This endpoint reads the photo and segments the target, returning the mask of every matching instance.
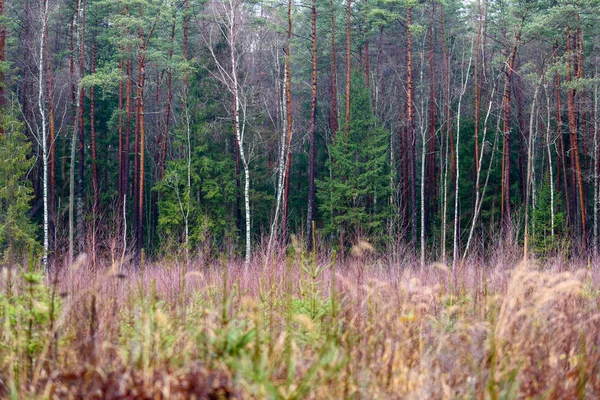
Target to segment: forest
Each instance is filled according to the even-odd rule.
[[[599,246],[600,201],[600,0],[0,0],[0,337],[0,397],[21,398],[471,398],[594,398],[600,394],[600,297]]]

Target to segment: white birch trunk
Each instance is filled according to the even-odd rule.
[[[44,66],[43,59],[45,40],[45,32],[47,28],[48,0],[43,0],[43,14],[41,15],[42,27],[40,37],[39,57],[38,80],[38,104],[41,120],[41,145],[42,149],[43,187],[43,253],[42,264],[45,274],[48,270],[49,232],[48,188],[48,142],[46,124],[46,113],[44,105],[43,96]]]
[[[548,95],[547,85],[544,85],[544,89],[546,100],[547,115],[546,128],[546,149],[548,158],[549,170],[550,198],[551,222],[551,236],[554,237],[555,233],[555,217],[554,194],[554,182],[553,167],[551,145],[552,141],[550,135],[551,108],[550,103],[550,99]]]
[[[284,179],[286,171],[285,155],[286,153],[286,126],[285,124],[287,113],[285,105],[285,91],[282,89],[281,98],[281,104],[280,111],[282,118],[280,146],[278,173],[278,179],[276,191],[276,206],[274,218],[271,227],[270,235],[267,250],[267,263],[270,257],[275,234],[278,230],[279,216],[284,185]],[[279,56],[277,56],[276,58],[278,74],[280,70]],[[286,80],[286,74],[284,74],[283,88],[285,88]]]
[[[469,77],[473,54],[473,42],[471,46],[469,61],[467,70],[464,76],[464,81],[461,92],[459,96],[457,112],[457,119],[456,140],[455,151],[456,173],[455,179],[454,224],[453,251],[453,269],[456,267],[459,260],[459,209],[459,177],[460,173],[459,164],[459,154],[460,132],[460,123],[462,99],[466,91],[468,80],[469,82]]]
[[[532,188],[531,184],[532,180],[532,169],[533,147],[534,128],[535,118],[535,110],[539,89],[544,75],[542,74],[538,83],[535,89],[531,105],[530,116],[530,122],[527,153],[526,191],[525,206],[525,221],[524,244],[524,252],[523,256],[524,260],[528,260],[529,246],[529,207]]]

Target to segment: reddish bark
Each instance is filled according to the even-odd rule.
[[[337,66],[336,62],[335,39],[335,16],[333,6],[333,0],[330,0],[331,22],[331,108],[331,114],[330,121],[331,129],[334,136],[339,129],[338,114],[337,85]]]
[[[347,138],[349,132],[350,110],[350,98],[351,76],[351,0],[347,0],[347,15],[346,38],[346,83],[345,116],[345,134]]]
[[[93,211],[94,215],[97,215],[99,208],[99,196],[97,156],[96,130],[95,127],[95,89],[93,84],[90,88],[90,129],[91,145],[92,167],[93,197],[94,195]],[[96,70],[97,54],[97,44],[94,36],[91,72],[93,75]]]
[[[578,143],[577,128],[575,112],[575,104],[576,88],[571,88],[568,93],[568,115],[570,135],[570,148],[572,176],[571,178],[573,188],[577,187],[577,192],[579,199],[580,216],[581,222],[580,226],[581,230],[580,233],[585,235],[586,229],[586,221],[585,204],[580,161]],[[570,29],[567,27],[567,46],[566,51],[567,61],[567,82],[572,81],[572,63],[576,62],[577,54],[571,54],[571,40]],[[574,36],[572,41],[576,43],[578,37]]]
[[[310,130],[309,171],[309,190],[307,220],[307,251],[313,251],[313,226],[315,215],[315,147],[316,121],[317,87],[317,24],[316,1],[312,0],[311,5],[311,49],[312,63],[311,86],[311,109]]]
[[[6,26],[4,23],[0,23],[0,63],[3,63],[5,60],[5,54],[6,32]],[[5,105],[5,78],[3,70],[0,69],[0,109]],[[5,4],[4,0],[0,0],[0,18],[4,19],[5,15]],[[0,125],[0,134],[4,133],[3,129]]]

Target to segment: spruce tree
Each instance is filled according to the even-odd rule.
[[[330,156],[327,165],[331,172],[330,176],[317,182],[319,203],[324,222],[324,232],[329,235],[343,237],[351,241],[361,239],[380,240],[384,231],[384,222],[389,213],[390,178],[389,159],[389,142],[387,132],[379,126],[373,111],[371,97],[361,73],[353,73],[350,95],[350,117],[348,135],[342,130],[338,131],[329,148]]]
[[[31,182],[27,177],[33,165],[34,161],[30,153],[30,144],[23,131],[23,123],[16,118],[13,111],[16,107],[0,109],[0,125],[5,134],[0,135],[0,263],[12,264],[39,249],[39,244],[36,237],[36,227],[29,218],[30,202],[33,196],[33,190],[31,186]]]

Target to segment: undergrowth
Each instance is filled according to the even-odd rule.
[[[143,270],[119,273],[111,266],[94,275],[83,263],[73,271],[64,271],[51,280],[34,267],[3,269],[0,291],[0,396],[8,398],[87,398],[306,399],[476,398],[481,399],[551,398],[600,398],[600,293],[591,268],[561,273],[523,262],[502,272],[489,268],[478,278],[456,288],[448,283],[451,272],[439,266],[426,270],[389,266],[386,270],[372,260],[358,259],[339,264],[334,257],[316,259],[314,255],[293,254],[285,260],[247,266],[222,261],[210,266],[186,266],[162,263],[144,266]]]

